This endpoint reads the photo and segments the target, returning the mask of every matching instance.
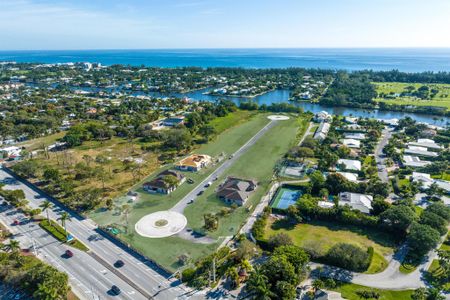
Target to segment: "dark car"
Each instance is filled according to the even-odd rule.
[[[66,250],[65,252],[65,256],[69,257],[73,257],[74,254],[73,253],[71,250]]]
[[[202,195],[204,192],[203,190],[202,190],[198,192],[197,195],[198,196]]]
[[[19,225],[20,223],[16,218],[13,222],[13,225]]]
[[[193,184],[194,182],[194,180],[190,178],[186,181],[190,184]]]
[[[187,204],[191,204],[195,201],[192,199],[191,200],[187,202]]]
[[[121,292],[120,288],[115,285],[113,285],[111,289],[112,293],[116,295],[119,295]]]
[[[114,264],[114,265],[116,268],[120,268],[120,267],[124,266],[125,263],[121,260],[117,260]]]

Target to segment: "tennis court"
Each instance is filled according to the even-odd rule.
[[[283,187],[279,189],[271,206],[273,208],[282,209],[286,209],[290,206],[296,203],[296,202],[301,195],[301,191],[294,189]]]

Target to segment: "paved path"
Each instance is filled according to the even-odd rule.
[[[392,129],[390,129],[386,127],[382,132],[381,139],[377,146],[375,150],[375,159],[377,164],[378,174],[378,175],[382,182],[388,183],[389,179],[388,178],[388,173],[386,169],[385,160],[385,156],[383,153],[383,149],[387,144],[392,136]]]
[[[10,206],[0,206],[0,218],[13,235],[13,239],[20,241],[20,245],[24,249],[32,248],[34,240],[38,258],[52,265],[61,271],[69,274],[69,282],[73,290],[80,299],[113,299],[113,295],[107,294],[113,285],[119,286],[122,291],[121,295],[114,297],[117,299],[147,299],[144,296],[116,275],[107,269],[87,253],[78,250],[61,243],[45,231],[36,222],[28,222],[18,225],[10,225],[16,220],[26,220],[25,216],[14,208]],[[66,258],[64,254],[69,248],[75,255],[70,258]]]
[[[300,146],[303,142],[306,137],[307,136],[311,133],[312,132],[310,132],[314,124],[313,122],[309,122],[308,127],[305,132],[298,144]]]
[[[68,231],[74,236],[86,245],[105,262],[112,266],[119,259],[125,262],[125,266],[119,269],[120,273],[140,288],[157,299],[186,299],[186,288],[175,279],[169,280],[166,278],[167,274],[156,266],[153,262],[147,260],[123,247],[118,243],[102,237],[98,233],[96,224],[91,219],[80,219],[75,215],[71,213],[72,221],[67,222]],[[0,182],[6,183],[4,188],[9,189],[20,189],[24,191],[26,199],[30,201],[29,207],[36,208],[45,200],[53,201],[41,192],[33,187],[28,185],[14,177],[3,169],[0,169]],[[50,212],[50,218],[56,220],[65,209],[54,202],[54,207]],[[89,274],[87,271],[83,274]]]
[[[433,260],[437,258],[437,252],[434,250],[430,251],[428,255],[425,256],[423,262],[412,272],[408,274],[401,273],[399,269],[407,251],[406,245],[404,245],[390,258],[388,267],[382,272],[375,274],[366,274],[353,272],[330,266],[317,264],[312,264],[312,268],[322,267],[324,271],[323,275],[344,281],[349,281],[353,283],[375,288],[395,290],[415,289],[426,286],[426,284],[423,277],[425,272],[428,270]],[[442,237],[440,245],[436,248],[439,248],[446,237]]]
[[[174,206],[170,210],[182,213],[188,204],[188,202],[195,199],[200,191],[204,191],[206,183],[210,182],[219,177],[230,167],[252,146],[268,131],[280,121],[272,120],[258,132],[246,143],[233,154],[230,157],[230,158],[223,163],[218,167],[207,177],[200,183],[190,192],[184,197]]]

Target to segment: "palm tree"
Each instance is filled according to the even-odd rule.
[[[49,211],[53,206],[53,205],[50,201],[46,200],[39,205],[39,206],[42,210],[44,213],[44,211],[46,212],[48,224],[51,225],[49,217]]]
[[[17,240],[10,240],[9,244],[4,245],[5,252],[6,251],[11,251],[13,253],[17,253],[20,248],[20,242]]]
[[[70,221],[71,219],[70,215],[66,212],[63,212],[59,218],[57,219],[61,221],[61,225],[64,227],[66,238],[67,240],[67,238],[66,221]]]
[[[271,286],[268,282],[268,280],[267,276],[262,273],[257,267],[252,274],[250,276],[247,282],[247,288],[250,292],[252,299],[256,299],[269,300],[272,298],[270,297],[275,295],[274,294],[271,290]]]

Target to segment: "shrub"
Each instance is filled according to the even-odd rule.
[[[351,244],[341,243],[335,245],[330,249],[325,257],[325,261],[332,265],[358,272],[365,271],[369,267],[371,255],[370,257],[369,251],[365,251],[359,247]]]

